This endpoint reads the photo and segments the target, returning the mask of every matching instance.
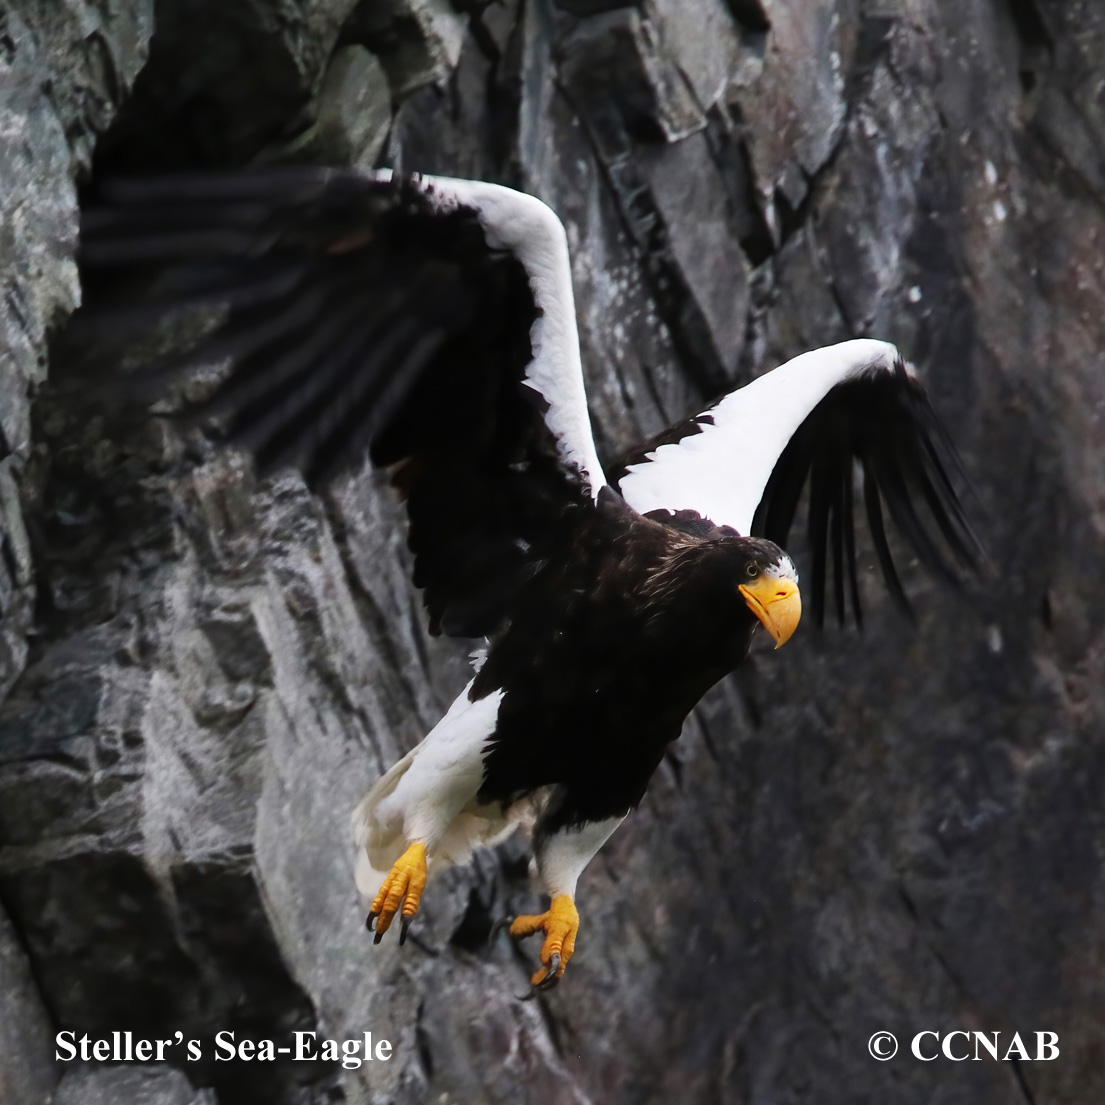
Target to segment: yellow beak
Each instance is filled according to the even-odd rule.
[[[801,602],[799,590],[794,581],[763,575],[752,584],[740,584],[739,588],[749,608],[775,640],[778,649],[790,638],[798,624],[801,616]]]

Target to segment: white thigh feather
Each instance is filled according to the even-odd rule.
[[[504,812],[499,803],[481,804],[475,799],[483,778],[483,756],[487,739],[493,734],[503,691],[496,691],[474,702],[468,698],[470,682],[441,720],[415,749],[408,753],[375,783],[351,815],[357,852],[356,881],[359,890],[367,899],[374,896],[389,870],[411,841],[425,842],[430,873],[467,860],[476,847],[492,846],[508,834],[527,811],[519,804]]]

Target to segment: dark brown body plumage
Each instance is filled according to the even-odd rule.
[[[595,508],[582,513],[572,544],[520,594],[510,623],[494,640],[470,693],[475,699],[501,688],[505,693],[485,764],[481,800],[507,802],[543,786],[561,786],[555,819],[568,824],[620,816],[639,802],[667,744],[678,737],[685,717],[709,687],[734,668],[746,654],[756,621],[736,588],[743,564],[757,551],[770,563],[779,553],[775,546],[709,526],[696,535],[635,513],[607,488]]]

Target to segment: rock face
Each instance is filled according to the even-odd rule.
[[[0,1100],[8,1102],[46,1101],[56,1081],[48,1020],[26,956],[6,915],[0,911],[0,1057]]]
[[[94,6],[11,0],[0,9],[1,426],[7,456],[0,464],[0,1100],[69,1105],[118,1100],[304,1105],[327,1102],[909,1102],[1082,1104],[1105,1099],[1105,822],[1105,422],[1105,188],[1104,13],[1086,1],[659,0],[628,8],[603,0],[520,0],[452,8],[444,1],[107,0]],[[313,498],[293,475],[259,484],[243,462],[155,421],[126,427],[87,416],[63,359],[48,360],[48,333],[76,303],[76,186],[82,175],[293,158],[383,164],[516,183],[552,203],[568,225],[595,433],[606,456],[798,351],[854,335],[888,336],[914,359],[965,458],[992,567],[980,585],[957,597],[907,567],[920,624],[904,624],[867,568],[865,631],[807,628],[778,656],[764,651],[704,700],[634,814],[583,877],[581,946],[564,986],[536,1004],[519,1004],[531,956],[486,941],[493,919],[534,906],[521,839],[434,883],[409,945],[369,947],[353,890],[347,812],[375,777],[429,728],[465,680],[464,647],[428,638],[408,576],[400,509],[368,470]],[[220,1062],[213,1036],[290,1042],[292,1033],[392,1043],[390,1060]],[[174,1040],[165,1065],[117,1068],[53,1062],[53,1033],[127,1031]],[[917,1062],[908,1041],[924,1030],[1021,1033],[1028,1054],[1019,1061]],[[866,1050],[874,1031],[894,1031],[902,1050],[883,1064]],[[1058,1032],[1060,1058],[1036,1060],[1036,1031]]]
[[[119,1066],[77,1068],[65,1075],[53,1100],[53,1105],[117,1105],[120,1101],[137,1105],[214,1105],[215,1099],[211,1092],[192,1088],[182,1073],[167,1066]]]

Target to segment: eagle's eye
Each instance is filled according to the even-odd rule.
[[[756,578],[760,573],[760,567],[754,562],[748,562],[745,567],[745,574],[749,579]]]

